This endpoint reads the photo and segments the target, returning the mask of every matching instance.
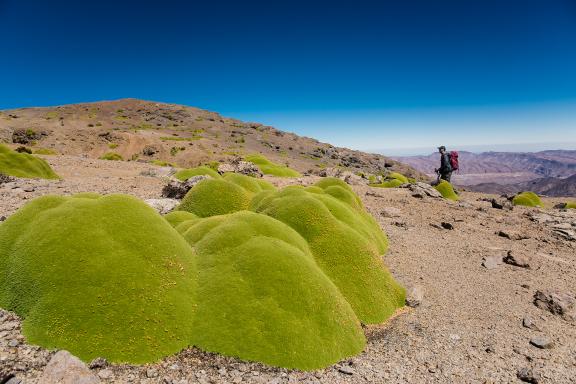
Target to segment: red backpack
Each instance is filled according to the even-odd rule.
[[[459,165],[458,156],[459,156],[457,151],[451,151],[449,154],[450,163],[453,171],[455,171],[459,169]]]

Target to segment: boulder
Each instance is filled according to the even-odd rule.
[[[442,198],[441,193],[428,183],[418,182],[414,184],[404,184],[399,187],[402,188],[407,188],[413,192],[413,197],[422,197],[427,196],[435,198]]]
[[[246,161],[235,160],[230,163],[226,163],[218,165],[218,173],[222,174],[227,173],[238,173],[254,177],[262,177],[263,174],[258,166],[252,162]]]
[[[538,291],[534,295],[534,303],[538,308],[549,311],[553,314],[560,316],[567,321],[576,321],[576,298],[573,296],[567,293],[556,291]]]
[[[162,197],[170,199],[182,199],[191,188],[203,180],[210,178],[204,175],[197,175],[199,176],[194,176],[184,181],[181,181],[177,179],[171,179],[167,185],[165,185],[162,191]]]
[[[504,263],[515,266],[523,268],[530,268],[529,259],[523,256],[516,254],[511,251],[508,251],[506,256],[503,259]]]
[[[342,175],[342,170],[338,168],[325,168],[318,173],[319,176],[324,177],[340,177],[341,173]]]
[[[45,136],[47,136],[47,133],[43,131],[37,131],[30,129],[19,128],[14,130],[12,136],[12,142],[19,144],[28,144],[34,141],[40,140]]]
[[[100,383],[99,379],[82,361],[65,350],[61,350],[54,355],[44,369],[39,380],[40,383],[49,384],[95,384]]]
[[[344,171],[340,176],[340,178],[350,185],[368,185],[369,181],[366,179],[351,172],[347,171]]]
[[[156,146],[150,145],[146,145],[143,149],[142,151],[143,155],[148,156],[152,156],[157,153],[159,152],[159,150]]]

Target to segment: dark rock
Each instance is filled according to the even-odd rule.
[[[451,223],[445,222],[441,222],[442,229],[443,228],[449,230],[453,230],[454,228],[454,227]]]
[[[3,184],[15,181],[15,179],[13,177],[6,175],[2,173],[0,173],[0,185]]]
[[[535,384],[539,383],[540,377],[540,375],[532,371],[531,369],[527,368],[522,368],[517,371],[517,378],[522,381],[525,382]]]
[[[553,341],[546,337],[542,336],[536,336],[538,337],[534,337],[530,340],[530,344],[538,348],[543,349],[550,349],[554,347],[554,345]]]
[[[162,197],[174,199],[182,199],[191,188],[203,180],[210,177],[203,175],[198,176],[194,176],[190,178],[183,182],[176,179],[170,180],[169,184],[165,185],[162,191]]]
[[[13,376],[5,381],[0,381],[1,382],[4,384],[21,384],[22,382],[22,380],[14,376]]]
[[[143,155],[148,156],[152,156],[157,153],[159,152],[159,150],[156,146],[150,145],[146,145],[143,149],[142,151]]]
[[[566,293],[555,291],[537,291],[534,295],[534,304],[539,308],[560,316],[567,321],[576,321],[576,299],[571,295]]]
[[[522,240],[531,238],[529,236],[518,233],[502,231],[498,231],[500,232],[497,232],[498,236],[510,239],[511,240]]]
[[[45,136],[47,136],[47,133],[43,131],[38,132],[32,129],[19,128],[14,131],[12,135],[12,142],[19,144],[28,144],[34,141],[40,140]]]
[[[15,151],[19,153],[23,153],[32,154],[32,150],[24,146],[20,146],[16,148]]]
[[[89,367],[91,369],[96,369],[103,368],[108,366],[108,363],[106,359],[101,357],[99,357],[94,359],[90,362]]]
[[[527,258],[516,254],[512,253],[512,251],[508,251],[506,256],[502,260],[507,264],[523,268],[530,268],[529,262]]]

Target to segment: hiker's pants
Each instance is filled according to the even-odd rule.
[[[441,173],[441,179],[445,180],[449,183],[451,178],[452,172],[444,172],[446,173]]]

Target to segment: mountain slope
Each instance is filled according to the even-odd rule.
[[[474,191],[488,193],[515,193],[523,191],[533,191],[540,195],[560,197],[576,197],[576,173],[570,177],[561,179],[549,177],[537,179],[521,183],[504,185],[495,183],[485,183],[469,186],[467,188]]]
[[[421,179],[427,177],[411,167],[384,156],[336,147],[257,123],[249,123],[221,116],[217,113],[180,105],[159,103],[133,99],[123,99],[115,101],[77,104],[45,108],[26,108],[0,111],[0,140],[8,143],[21,144],[69,155],[81,155],[96,159],[111,151],[120,155],[125,160],[150,161],[163,161],[182,167],[191,167],[214,161],[226,161],[238,156],[261,153],[273,161],[284,164],[303,172],[337,166],[347,168],[353,171],[378,172],[388,169]]]

